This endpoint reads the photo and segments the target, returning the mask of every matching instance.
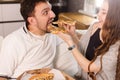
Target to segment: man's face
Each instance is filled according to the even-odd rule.
[[[47,28],[50,23],[51,25],[51,23],[53,20],[55,16],[54,12],[51,10],[51,4],[50,6],[49,2],[43,3],[44,2],[39,2],[41,3],[36,4],[36,6],[34,10],[34,16],[32,16],[34,20],[34,24],[33,22],[32,26],[35,27],[33,31],[37,31],[35,33],[39,34],[43,34],[47,32],[48,31]]]

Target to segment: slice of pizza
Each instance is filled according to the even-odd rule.
[[[51,24],[51,25],[48,26],[48,30],[49,29],[51,33],[56,34],[60,31],[64,33],[68,32],[62,27],[58,27]]]
[[[76,23],[76,21],[69,21],[59,20],[55,22],[54,21],[52,25],[51,23],[48,27],[49,31],[54,34],[57,34],[60,30],[60,32],[67,33],[67,32],[62,26],[62,24],[75,25]],[[58,25],[58,27],[53,25],[56,24]]]
[[[57,25],[62,24],[75,25],[76,23],[76,21],[70,20],[65,20],[67,21],[63,20],[59,20],[55,22],[52,23],[55,24],[59,24]],[[59,25],[59,27],[60,27],[60,26]]]

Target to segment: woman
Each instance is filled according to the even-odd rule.
[[[76,46],[76,42],[74,42],[73,38],[67,34],[66,34],[59,32],[57,35],[61,37],[62,39],[66,41],[66,42],[69,46],[69,50],[71,50],[74,56],[78,62],[80,66],[84,71],[83,75],[87,74],[90,76],[82,76],[84,80],[92,79],[93,80],[116,80],[120,79],[119,74],[120,76],[120,69],[119,71],[120,64],[119,60],[120,46],[120,23],[119,18],[120,10],[119,6],[120,8],[119,2],[120,4],[120,0],[104,0],[104,4],[102,5],[106,5],[108,9],[107,14],[107,15],[100,31],[100,36],[101,44],[97,49],[96,47],[95,52],[92,59],[91,60],[84,57],[81,53],[83,51],[79,51],[78,47]],[[64,25],[65,29],[69,32],[67,33],[71,34],[73,33],[68,33],[71,32],[71,25],[65,24]],[[80,48],[81,49],[84,47]]]
[[[100,10],[98,14],[98,21],[95,21],[89,28],[86,34],[81,37],[80,40],[79,45],[80,43],[79,47],[80,45],[80,51],[85,55],[87,59],[92,60],[94,56],[95,48],[99,48],[97,47],[100,46],[102,44],[100,36],[101,25],[102,26],[105,20],[108,10],[108,6],[107,2],[103,2],[105,3],[102,5]]]
[[[79,45],[80,47],[80,51],[88,58],[86,59],[92,60],[90,59],[94,57],[94,48],[96,48],[101,45],[101,42],[99,34],[101,26],[103,25],[108,9],[108,6],[106,2],[102,5],[102,6],[99,12],[97,18],[98,16],[98,21],[94,21],[90,26],[86,33],[80,37],[80,41],[78,37],[77,38],[78,33],[75,33],[75,27],[73,27],[69,28],[72,30],[68,30],[70,29],[68,28],[65,27],[68,32],[70,32],[70,33],[74,40],[77,44],[81,44]]]

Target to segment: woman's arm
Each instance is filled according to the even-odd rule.
[[[84,71],[88,72],[88,67],[90,63],[90,61],[83,56],[78,49],[77,46],[73,49],[72,50],[73,56],[75,57],[80,66]],[[57,35],[61,37],[68,45],[70,47],[74,45],[75,45],[75,44],[71,36],[70,35],[59,32]],[[90,71],[94,72],[98,72],[100,68],[101,67],[96,66],[93,62],[93,64],[91,64]]]
[[[73,55],[79,64],[82,69],[87,72],[89,72],[88,69],[88,67],[91,61],[90,61],[83,56],[79,51],[77,48],[74,48],[72,51]],[[101,67],[96,66],[93,62],[90,67],[90,71],[93,72],[98,72],[100,68]]]
[[[80,41],[81,34],[80,34],[77,32],[76,31],[75,23],[71,25],[69,24],[62,23],[62,25],[69,35],[71,35],[71,36],[77,47],[79,47],[79,44],[78,46],[79,43],[79,39]]]
[[[75,46],[76,44],[79,49],[79,42],[81,35],[80,33],[76,32],[73,34],[71,34],[72,38],[75,43]]]

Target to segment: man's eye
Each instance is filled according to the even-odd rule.
[[[49,14],[48,13],[48,11],[46,11],[42,14],[45,15]]]

